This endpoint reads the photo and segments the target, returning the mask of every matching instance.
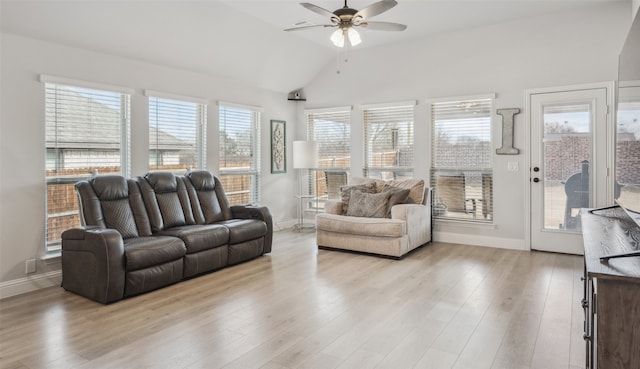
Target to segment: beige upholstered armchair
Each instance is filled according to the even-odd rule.
[[[328,201],[325,205],[325,213],[318,214],[316,218],[318,248],[346,250],[397,258],[401,258],[411,251],[430,242],[432,238],[431,207],[431,189],[425,186],[423,180],[415,179],[386,181],[360,178],[353,178],[350,186],[342,187],[342,200]],[[395,198],[392,193],[398,194]]]

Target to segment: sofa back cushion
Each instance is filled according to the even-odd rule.
[[[78,195],[82,224],[117,230],[124,239],[136,237],[149,233],[148,219],[136,187],[130,192],[130,185],[124,177],[115,175],[104,175],[95,177],[76,183],[75,187]]]
[[[142,191],[142,195],[148,213],[153,233],[169,228],[191,224],[195,224],[191,205],[186,188],[183,181],[173,173],[169,172],[150,172],[143,177],[138,179],[137,181]]]
[[[215,190],[217,185],[221,186],[215,177],[209,171],[190,171],[184,177],[184,182],[191,202],[195,220],[197,224],[210,224],[226,220],[222,205],[218,197],[218,192]],[[228,207],[225,197],[223,204]],[[224,195],[224,190],[220,192]]]

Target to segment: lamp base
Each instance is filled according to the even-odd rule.
[[[300,223],[294,225],[293,230],[299,232],[303,232],[306,230],[311,231],[315,231],[316,227],[315,224],[309,223]]]

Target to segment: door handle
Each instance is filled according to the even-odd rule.
[[[533,177],[533,182],[536,183],[540,182],[540,179],[536,177],[534,179]]]

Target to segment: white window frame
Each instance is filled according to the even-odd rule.
[[[415,123],[415,112],[416,100],[409,101],[380,104],[361,105],[363,126],[363,176],[368,177],[384,179],[392,179],[392,178],[380,178],[380,176],[372,176],[372,173],[376,173],[391,172],[393,179],[402,177],[413,177],[414,167],[414,163]],[[410,166],[386,165],[375,166],[371,165],[373,149],[369,137],[371,130],[370,125],[379,122],[373,122],[368,119],[368,112],[378,112],[389,116],[389,119],[398,119],[401,115],[408,114],[405,110],[411,109],[411,119],[408,128],[410,130],[408,139],[410,143],[412,157]],[[396,152],[396,159],[399,152]],[[398,123],[394,121],[392,124]]]
[[[243,110],[250,113],[254,117],[251,129],[252,141],[252,159],[248,168],[237,168],[227,169],[222,167],[221,163],[224,158],[223,152],[220,152],[218,169],[221,180],[225,177],[236,176],[250,176],[249,203],[256,204],[260,202],[261,198],[261,123],[263,108],[255,106],[219,101],[218,106],[219,134],[221,139],[223,131],[223,124],[221,116],[222,111],[227,108]],[[225,188],[225,192],[230,200],[231,205],[240,204],[232,202],[233,196],[239,194],[235,192],[230,188]],[[220,145],[220,151],[224,148]]]
[[[62,88],[73,88],[93,90],[97,92],[115,93],[120,95],[120,123],[119,142],[120,170],[119,174],[126,177],[130,176],[130,148],[131,96],[134,92],[133,89],[65,78],[45,75],[40,75],[39,81],[43,84],[45,97],[44,106],[45,111],[48,108],[48,104],[47,99],[49,88],[57,90],[58,86]],[[80,174],[47,176],[47,165],[45,165],[45,211],[46,213],[44,227],[45,227],[45,251],[50,254],[59,252],[61,248],[61,240],[57,239],[53,240],[49,240],[48,221],[51,217],[55,217],[59,214],[50,214],[48,200],[49,185],[72,185],[79,181],[100,174],[96,171]],[[77,207],[74,211],[70,210],[64,212],[61,216],[71,216],[80,213]],[[49,148],[45,137],[45,155],[47,155],[46,162],[50,162],[48,155]],[[57,159],[53,159],[56,168],[64,164],[59,161],[59,155],[56,155]],[[49,123],[45,112],[45,130]],[[57,143],[54,149],[58,148]],[[76,225],[80,227],[80,222]]]

